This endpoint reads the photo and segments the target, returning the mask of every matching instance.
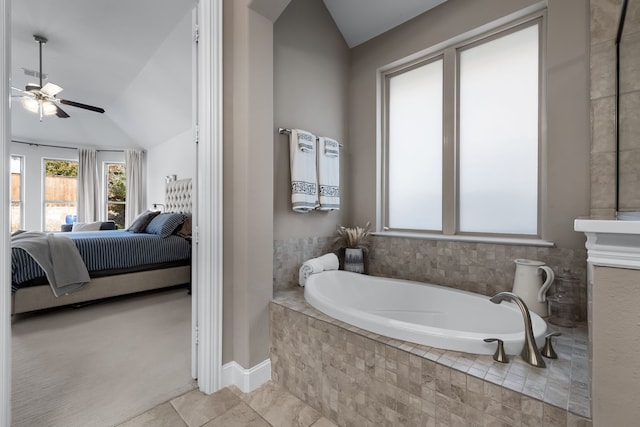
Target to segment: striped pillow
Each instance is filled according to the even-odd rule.
[[[159,235],[163,237],[168,237],[185,221],[185,215],[177,213],[163,213],[153,218],[146,228],[146,233]]]

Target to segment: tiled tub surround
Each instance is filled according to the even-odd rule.
[[[572,328],[556,328],[564,334],[557,338],[554,348],[560,357],[556,360],[547,360],[547,369],[529,367],[519,356],[512,356],[509,364],[495,363],[491,357],[443,350],[390,339],[343,323],[321,313],[306,303],[302,290],[281,291],[270,305],[272,379],[339,425],[370,426],[500,425],[517,426],[591,426],[590,415],[587,337],[586,327]]]
[[[579,321],[586,321],[587,314],[586,265],[586,249],[574,249],[522,246],[469,242],[462,242],[381,236],[371,236],[372,245],[368,257],[368,274],[394,278],[437,284],[490,296],[502,291],[511,291],[515,273],[514,259],[522,258],[544,261],[559,276],[566,269],[579,279],[578,302]],[[306,260],[331,251],[332,237],[280,240],[274,241],[274,292],[297,287],[299,266]],[[555,283],[549,290],[550,295],[556,291]]]

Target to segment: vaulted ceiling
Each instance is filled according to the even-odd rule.
[[[354,47],[395,27],[445,2],[447,0],[323,0],[349,47]]]
[[[30,142],[82,146],[151,148],[191,129],[192,105],[192,12],[195,0],[12,0],[12,87],[23,88],[28,83],[37,83],[37,77],[25,75],[24,69],[38,71],[38,46],[33,37],[36,33],[49,39],[43,47],[43,73],[48,76],[47,80],[65,89],[57,97],[104,108],[106,112],[101,114],[69,106],[61,106],[71,116],[64,119],[49,115],[40,123],[37,115],[22,108],[19,97],[13,97],[12,116],[12,139]],[[445,1],[443,0],[323,0],[350,47],[355,46],[392,28]]]
[[[101,114],[69,106],[62,106],[71,117],[64,119],[49,115],[40,123],[37,115],[22,108],[19,97],[15,98],[12,108],[12,139],[34,142],[57,143],[68,145],[92,145],[112,147],[149,147],[165,141],[189,129],[191,125],[191,78],[192,58],[191,11],[195,5],[194,0],[58,0],[13,0],[12,5],[12,86],[22,88],[29,82],[37,82],[37,77],[25,75],[23,69],[38,70],[38,46],[33,37],[35,33],[49,39],[43,47],[43,73],[49,76],[47,80],[64,88],[58,97],[105,108],[106,112]]]

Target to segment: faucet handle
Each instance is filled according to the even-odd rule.
[[[493,359],[498,362],[502,363],[506,363],[510,362],[504,350],[503,340],[496,338],[487,338],[483,340],[488,343],[493,342],[497,342],[498,343],[496,351],[493,356]]]
[[[558,357],[552,346],[552,338],[558,336],[559,336],[563,335],[559,332],[554,332],[549,334],[545,337],[545,344],[542,350],[541,349],[541,354],[545,357],[552,359],[557,359]]]

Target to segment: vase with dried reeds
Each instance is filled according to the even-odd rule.
[[[364,227],[357,226],[353,227],[338,226],[337,231],[337,236],[334,241],[334,245],[337,249],[344,250],[344,270],[359,273],[364,273],[364,255],[369,252],[370,240],[370,223],[368,222]]]

